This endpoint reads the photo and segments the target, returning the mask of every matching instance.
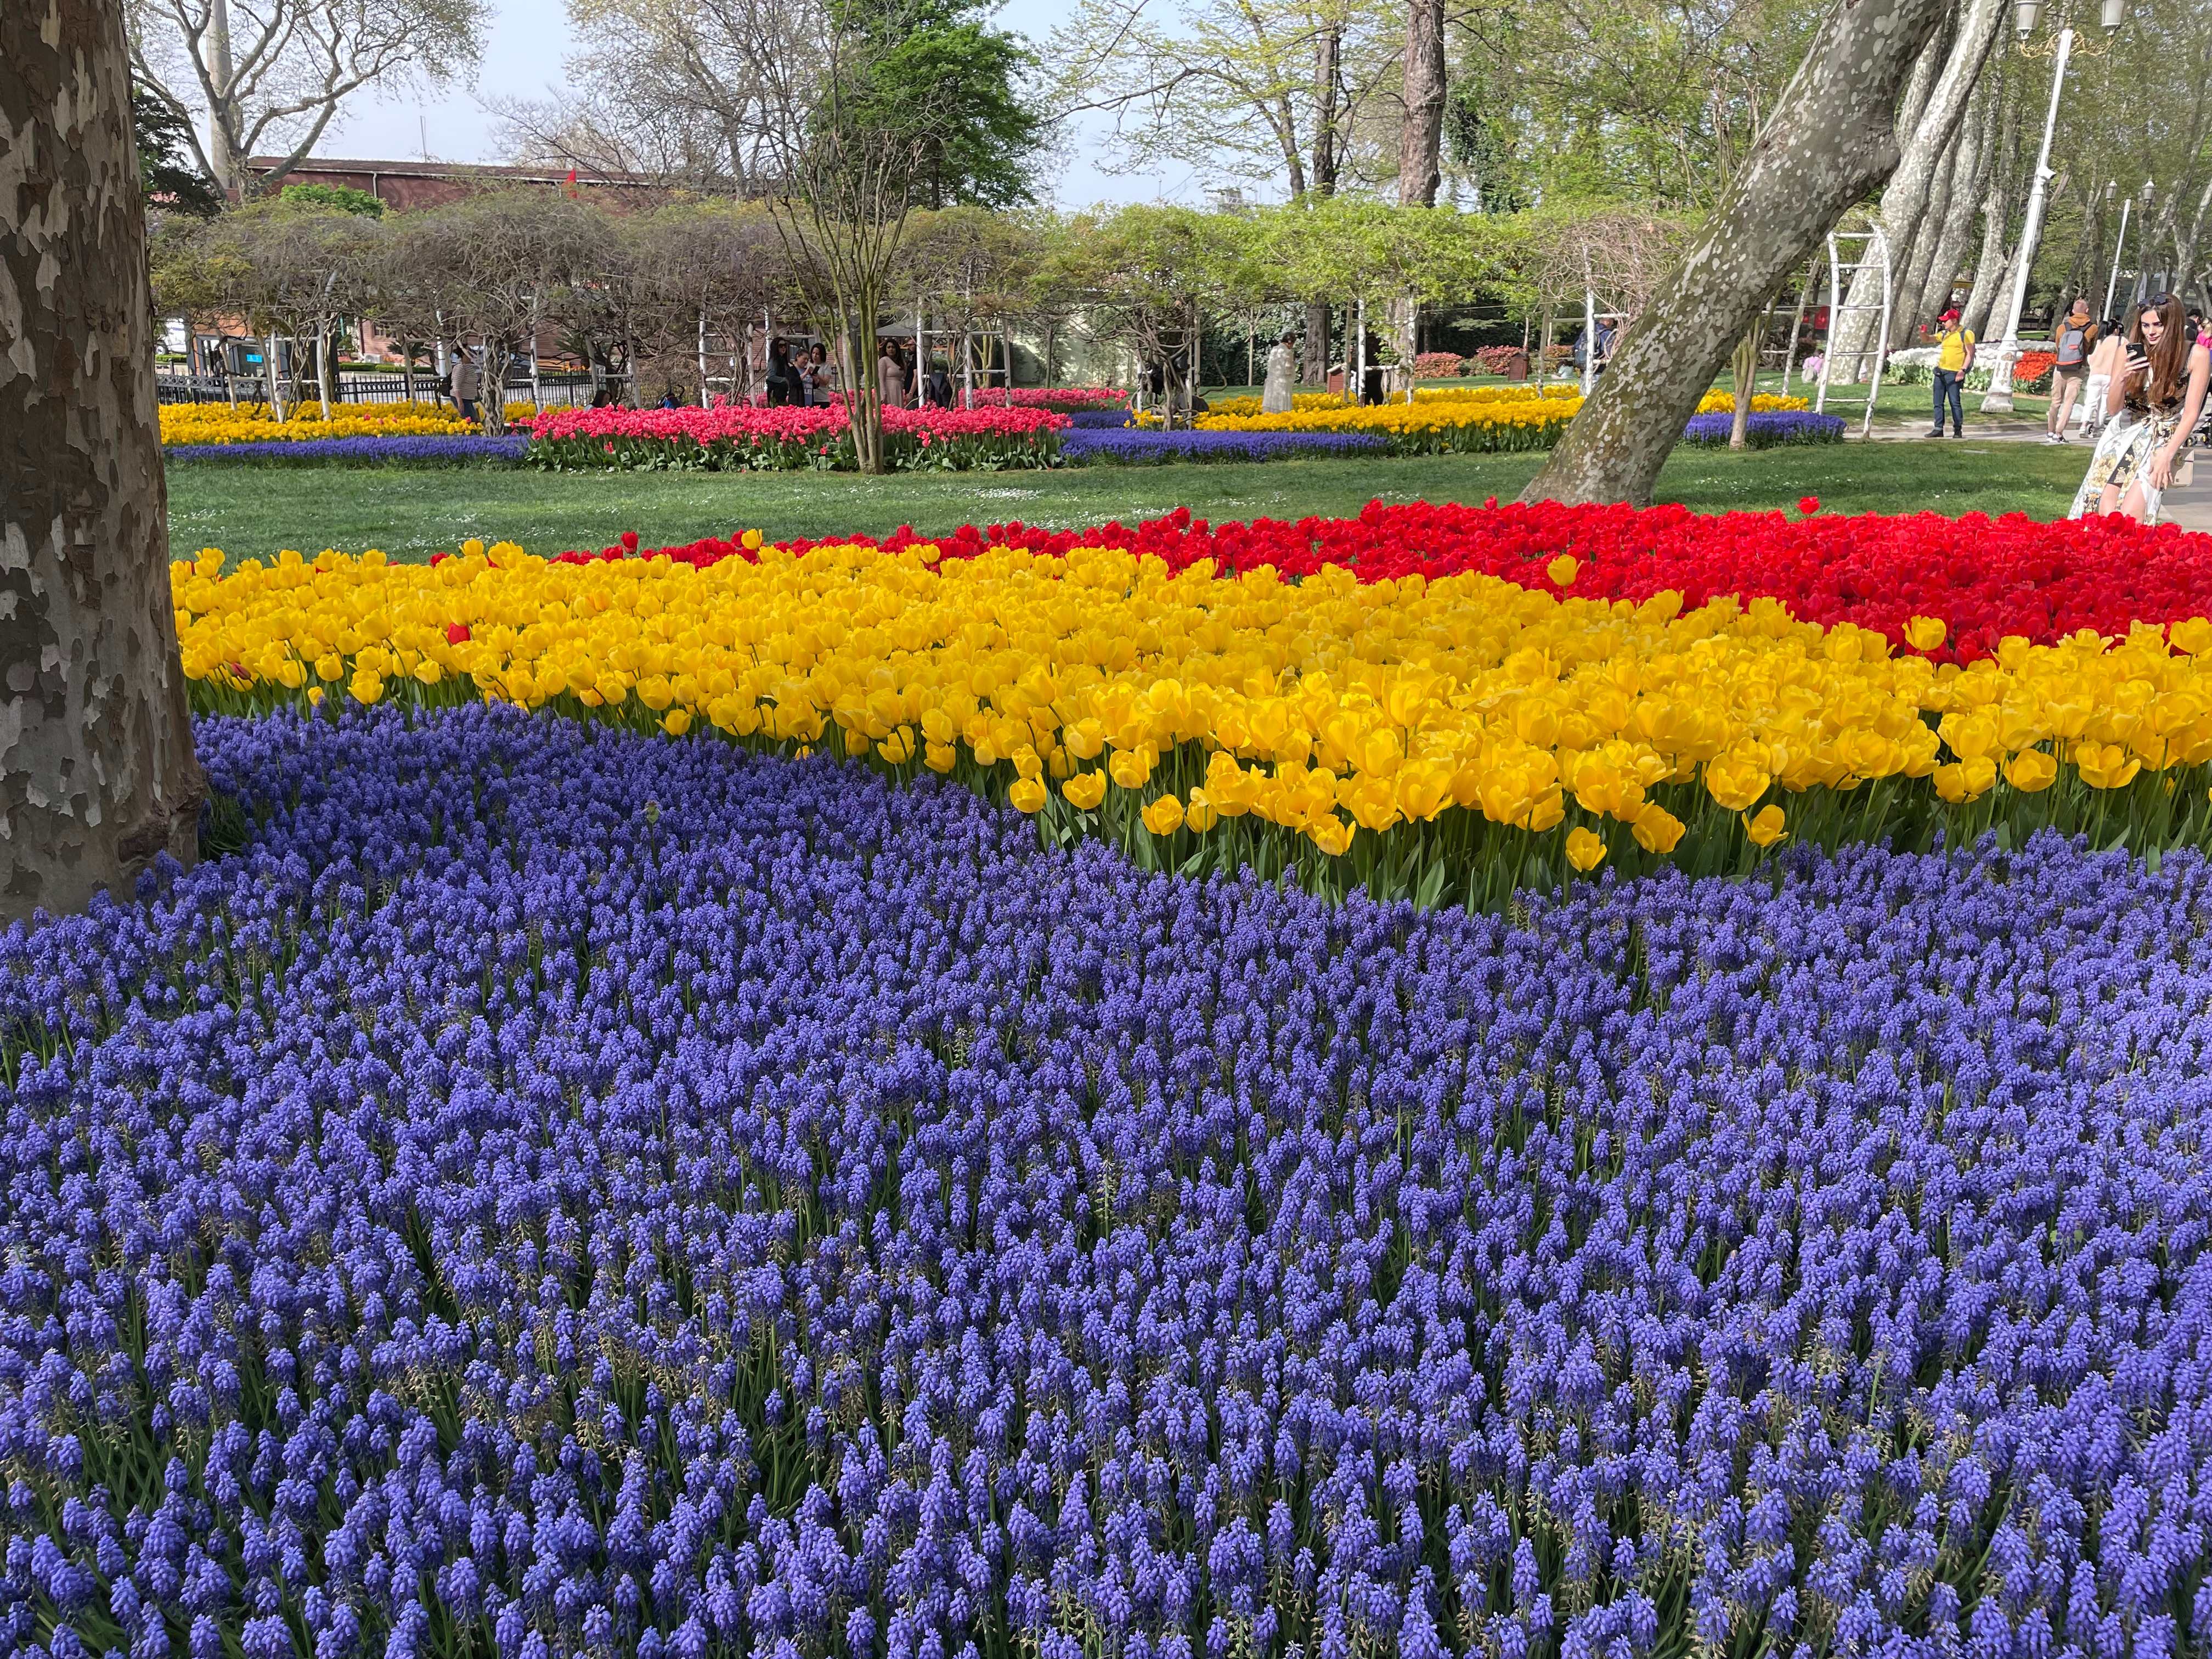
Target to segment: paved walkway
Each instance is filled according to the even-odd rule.
[[[2168,489],[2163,497],[2162,520],[2196,532],[2212,532],[2212,450],[2199,451],[2194,479],[2190,488]],[[2040,418],[1996,415],[1985,416],[1969,410],[1966,434],[1966,442],[2043,442],[2045,428]],[[1879,420],[1870,435],[1873,441],[1936,442],[1926,436],[1927,428],[1915,419],[1907,421]],[[2081,454],[2085,469],[2093,444],[2077,430],[2070,448]],[[1850,437],[1857,438],[1855,425]]]
[[[2200,453],[2197,459],[2194,482],[2189,489],[2169,489],[2162,497],[2162,521],[2172,523],[2191,531],[2212,532],[2212,453]]]

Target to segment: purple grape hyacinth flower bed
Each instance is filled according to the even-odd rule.
[[[1747,419],[1746,446],[1755,450],[1789,445],[1842,442],[1845,434],[1845,422],[1838,416],[1810,410],[1753,411]],[[1732,436],[1733,413],[1720,412],[1693,416],[1686,425],[1683,441],[1692,444],[1726,446]]]
[[[2204,1136],[2212,882],[2194,854],[2145,865],[2045,838],[2021,853],[1790,854],[1778,882],[1587,881],[1507,921],[1140,873],[1098,845],[1042,851],[1034,825],[951,786],[479,708],[203,722],[199,738],[234,853],[0,943],[0,1438],[7,1530],[0,1628],[20,1656],[770,1655],[811,1659],[1360,1655],[2114,1656],[2203,1650],[2212,1351]]]
[[[1198,461],[1255,462],[1310,456],[1380,452],[1387,447],[1387,438],[1378,434],[1306,432],[1257,432],[1151,429],[1125,428],[1105,430],[1073,428],[1060,434],[1061,455],[1073,464],[1158,464]]]
[[[165,447],[164,459],[173,462],[238,462],[260,465],[283,464],[448,465],[483,462],[520,464],[531,441],[526,433],[495,435],[417,434]]]

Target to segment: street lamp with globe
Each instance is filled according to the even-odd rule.
[[[2049,181],[2053,177],[2050,160],[2066,71],[2077,44],[2074,29],[2069,26],[2062,27],[2054,44],[2054,71],[2045,125],[2022,230],[2004,331],[1992,365],[1990,386],[1981,404],[1984,412],[2013,411],[2013,372],[2020,353],[2018,331],[2041,230]],[[2016,32],[2024,41],[2033,33],[2041,8],[2041,0],[2015,0]],[[2116,33],[2124,21],[2127,0],[2103,0],[2101,24],[2107,37]]]

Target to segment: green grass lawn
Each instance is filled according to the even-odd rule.
[[[1073,469],[1050,472],[863,477],[821,473],[553,473],[484,468],[437,470],[312,468],[190,464],[169,468],[171,539],[179,554],[216,545],[235,557],[380,547],[394,557],[422,558],[472,536],[516,540],[534,553],[602,547],[631,529],[650,547],[757,527],[772,539],[885,533],[908,523],[929,534],[1012,519],[1053,528],[1141,520],[1184,507],[1210,520],[1352,515],[1370,499],[1474,501],[1514,496],[1536,471],[1539,454]],[[1810,493],[1835,512],[2063,514],[2088,461],[2087,447],[1974,441],[1851,443],[1739,454],[1681,447],[1662,472],[1658,497],[1702,511],[1784,508]]]

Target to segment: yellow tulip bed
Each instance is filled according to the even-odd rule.
[[[1803,411],[1812,407],[1808,398],[1795,395],[1755,393],[1752,399],[1752,413],[1778,413]],[[1735,402],[1732,392],[1713,389],[1704,395],[1696,410],[1698,414],[1735,413]]]
[[[222,404],[163,404],[159,410],[161,436],[164,446],[192,446],[295,441],[354,437],[453,435],[476,432],[476,425],[428,404],[399,403],[333,404],[331,420],[323,420],[319,403],[309,403],[279,422],[264,404],[231,406]]]
[[[1361,583],[1335,565],[1291,583],[1268,567],[1231,578],[1100,547],[1044,556],[1005,548],[948,559],[936,547],[775,549],[700,566],[665,556],[569,563],[473,542],[435,567],[391,563],[377,552],[228,564],[216,550],[172,567],[184,661],[200,710],[489,700],[789,752],[823,746],[903,775],[942,773],[1037,817],[1048,837],[1107,836],[1146,862],[1188,869],[1296,866],[1307,883],[1483,907],[1599,865],[1746,870],[1783,842],[2027,835],[2045,823],[2144,848],[2205,839],[2212,723],[2211,626],[2142,627],[2117,641],[2082,633],[2043,646],[2016,640],[1966,667],[1899,652],[1868,629],[1798,622],[1779,600],[1581,599],[1475,574]],[[1925,649],[1941,645],[1942,623],[1917,617],[1906,632]],[[1560,556],[1545,574],[1571,590],[1577,562]]]
[[[314,441],[355,437],[441,436],[474,434],[477,423],[461,420],[447,407],[422,401],[333,404],[330,420],[323,419],[319,401],[312,399],[279,422],[265,404],[163,404],[158,409],[161,434],[164,446],[178,447]],[[508,423],[531,421],[540,412],[525,400],[503,405]]]
[[[1498,452],[1549,448],[1581,406],[1582,399],[1575,395],[1540,395],[1531,392],[1514,399],[1417,399],[1415,403],[1302,410],[1280,414],[1242,416],[1201,415],[1194,422],[1199,431],[1352,433],[1381,434],[1392,453],[1404,454]]]

